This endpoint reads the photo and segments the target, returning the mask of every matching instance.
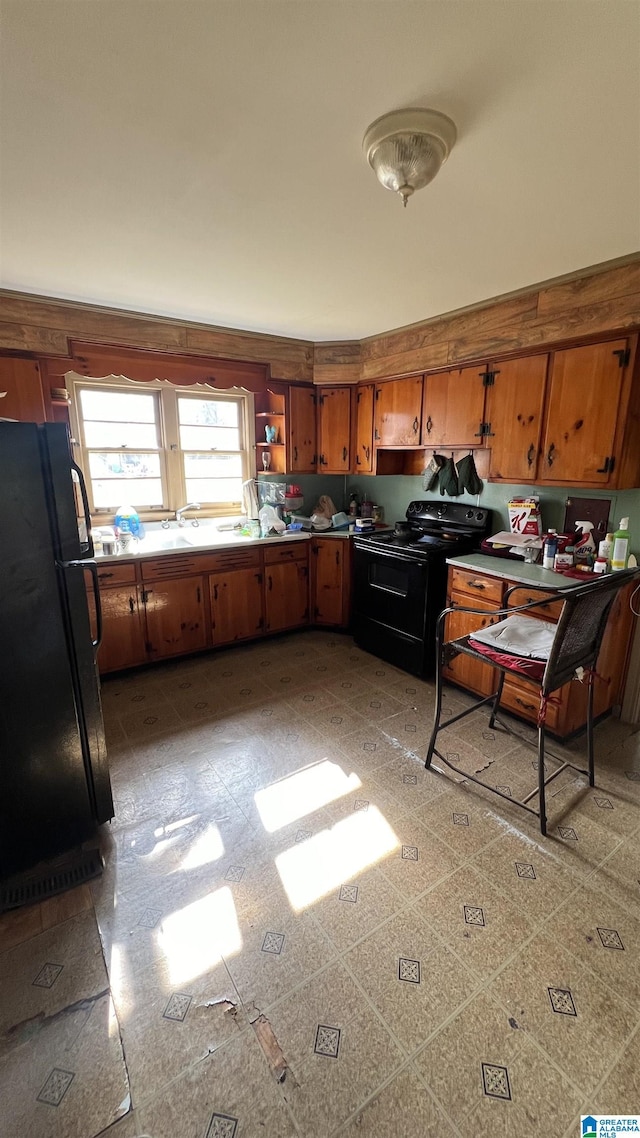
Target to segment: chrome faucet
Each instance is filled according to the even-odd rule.
[[[186,511],[194,509],[200,510],[201,506],[200,503],[194,502],[195,503],[190,503],[176,510],[175,515],[178,526],[182,527],[186,524],[182,516]],[[192,525],[199,525],[197,519],[193,519]]]

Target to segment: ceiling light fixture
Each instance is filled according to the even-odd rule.
[[[378,179],[384,187],[400,194],[406,207],[408,199],[414,192],[430,183],[446,160],[456,140],[457,133],[454,121],[436,110],[415,108],[395,111],[382,116],[368,127],[363,140],[363,147],[369,163],[374,170]]]

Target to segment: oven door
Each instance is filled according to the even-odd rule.
[[[370,620],[394,630],[420,639],[424,639],[428,568],[428,559],[416,558],[393,551],[385,552],[355,545],[354,608],[359,617]]]

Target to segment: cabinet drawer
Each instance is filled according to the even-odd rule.
[[[143,580],[156,580],[177,577],[182,577],[216,570],[221,566],[217,559],[221,554],[200,554],[187,554],[171,555],[155,559],[141,561],[141,571]]]
[[[529,590],[526,586],[522,586],[509,597],[508,607],[515,607],[533,602],[539,602],[544,600],[548,602],[522,615],[558,622],[564,602],[555,599],[555,594]],[[506,586],[509,587],[509,581]]]
[[[504,683],[500,706],[529,721],[536,723],[539,709],[539,689],[532,685],[527,684],[511,677],[507,676]],[[556,731],[563,708],[561,704],[550,701],[547,706],[546,721],[546,727],[552,731]],[[554,693],[554,699],[560,697],[565,689],[560,689],[560,693]]]
[[[135,584],[136,578],[136,568],[134,562],[122,563],[108,563],[102,566],[98,560],[98,579],[102,588],[119,585]]]
[[[452,568],[450,572],[450,592],[461,592],[474,597],[480,597],[484,600],[495,602],[499,606],[501,602],[505,583],[499,578],[474,573],[468,570]]]
[[[270,545],[264,548],[264,556],[265,564],[273,564],[292,561],[306,561],[308,556],[308,543],[300,541],[281,546]]]

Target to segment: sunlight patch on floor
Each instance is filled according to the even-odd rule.
[[[264,828],[269,832],[273,832],[296,820],[300,819],[360,787],[361,783],[356,773],[346,774],[339,764],[325,759],[280,780],[257,792],[254,797]]]
[[[180,986],[201,975],[219,963],[223,955],[233,955],[242,949],[242,940],[232,893],[229,887],[223,887],[174,912],[163,920],[158,939],[159,946],[167,961],[171,984]]]
[[[180,870],[191,870],[218,860],[224,854],[224,844],[218,827],[215,823],[208,826],[205,831],[195,839],[185,857],[180,864]]]
[[[303,910],[368,867],[375,864],[399,848],[399,841],[394,831],[377,807],[372,806],[365,812],[357,812],[307,840],[286,850],[274,860],[293,909],[297,911]]]

